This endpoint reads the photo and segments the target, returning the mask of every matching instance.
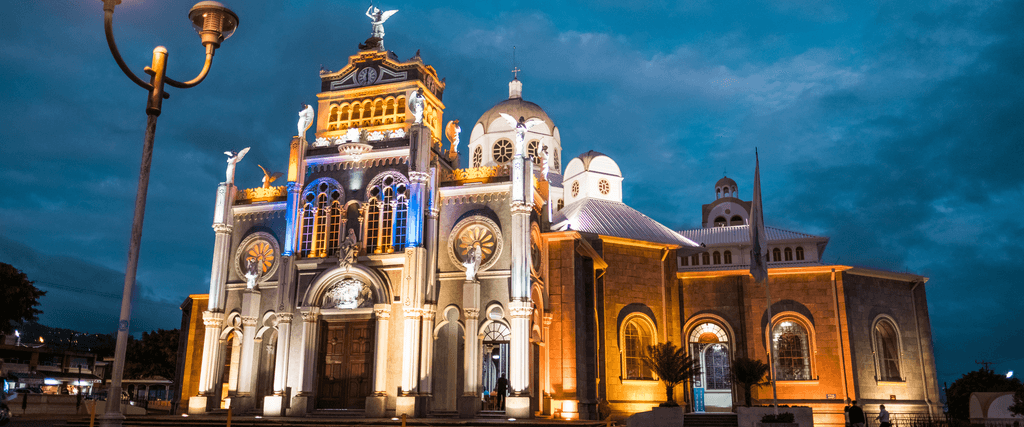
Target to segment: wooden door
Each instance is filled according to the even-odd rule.
[[[365,398],[370,395],[372,385],[373,341],[373,320],[359,320],[361,321],[329,322],[324,324],[320,349],[317,409],[363,409],[365,405]]]

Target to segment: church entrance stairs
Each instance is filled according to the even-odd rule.
[[[738,427],[738,419],[735,413],[688,413],[684,415],[684,425],[687,427]]]

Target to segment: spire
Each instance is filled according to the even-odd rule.
[[[509,84],[509,99],[522,99],[522,83],[518,79],[518,74],[521,70],[517,66],[515,58],[515,51],[517,47],[513,46],[513,66],[512,70],[513,76],[513,80]]]

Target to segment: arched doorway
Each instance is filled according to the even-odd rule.
[[[504,399],[498,395],[498,383],[500,378],[505,377],[506,394],[508,390],[507,384],[509,369],[510,349],[509,345],[511,336],[510,329],[503,323],[492,321],[484,328],[483,333],[482,381],[484,396],[483,410],[504,411]]]
[[[705,322],[697,325],[689,334],[690,356],[698,360],[700,367],[700,373],[695,376],[693,381],[694,409],[699,412],[728,412],[732,411],[731,356],[728,336],[723,328],[715,323]]]

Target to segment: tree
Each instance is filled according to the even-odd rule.
[[[124,373],[125,377],[138,379],[158,376],[168,379],[172,379],[175,375],[179,335],[179,329],[169,330],[158,329],[152,332],[143,332],[141,340],[135,340],[130,337],[126,354]]]
[[[643,356],[644,360],[658,376],[666,388],[667,401],[659,406],[679,406],[674,399],[674,389],[676,385],[690,380],[700,369],[696,361],[686,354],[685,349],[677,347],[674,343],[668,342],[649,346]]]
[[[1024,388],[1018,390],[1014,395],[1013,399],[1013,403],[1008,409],[1013,413],[1017,415],[1024,415]]]
[[[43,312],[36,308],[39,304],[39,298],[47,294],[34,286],[34,282],[30,281],[24,273],[11,265],[4,263],[0,263],[0,334],[9,334],[13,332],[15,324],[27,321],[34,321],[39,320],[37,316]]]
[[[732,363],[731,370],[734,382],[742,386],[745,393],[745,406],[750,407],[752,403],[752,388],[756,386],[762,386],[771,385],[770,380],[766,379],[770,370],[770,366],[759,360],[747,358],[737,358]]]
[[[1004,375],[997,374],[991,370],[983,368],[966,374],[954,382],[947,388],[947,402],[949,415],[958,420],[969,420],[969,400],[972,392],[997,392],[1018,391],[1024,389],[1024,384],[1017,378],[1008,378]]]

